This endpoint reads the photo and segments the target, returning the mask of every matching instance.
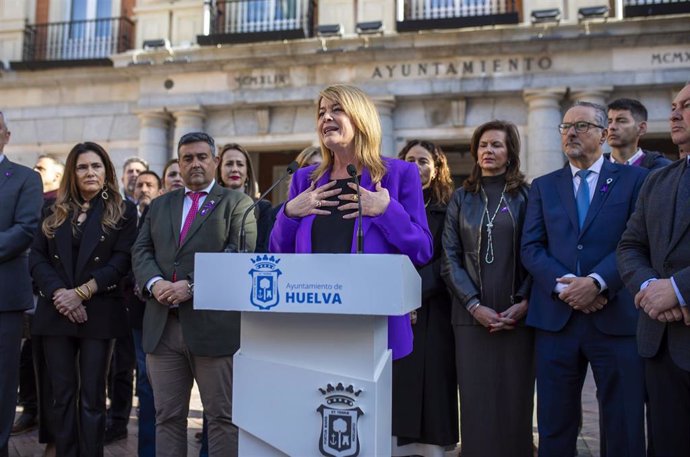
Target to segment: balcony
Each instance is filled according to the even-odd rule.
[[[623,13],[624,17],[633,17],[678,14],[686,14],[690,13],[690,0],[624,0],[624,8]]]
[[[519,20],[518,5],[519,0],[398,0],[398,9],[397,32],[404,32],[437,29],[449,29],[490,25],[509,24],[517,24]]]
[[[23,60],[19,62],[10,62],[13,69],[33,69],[80,66],[106,66],[113,65],[108,56],[131,49],[134,36],[134,24],[129,18],[119,17],[31,25],[27,25],[24,32]]]
[[[196,38],[200,45],[213,45],[231,43],[243,43],[305,38],[313,36],[314,13],[316,0],[228,0],[216,2],[216,10],[211,12],[210,35],[201,35]]]

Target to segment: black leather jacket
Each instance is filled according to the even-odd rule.
[[[468,305],[480,300],[482,293],[482,288],[480,271],[481,223],[487,203],[481,193],[468,192],[463,188],[459,188],[454,193],[448,206],[442,241],[444,255],[442,260],[441,273],[453,296],[453,306],[452,319],[454,324],[465,325],[479,324],[466,310]],[[522,265],[520,259],[520,243],[527,201],[528,187],[524,184],[516,193],[509,193],[505,196],[510,214],[514,222],[513,248],[515,263],[513,272],[506,272],[505,280],[512,281],[512,299],[514,304],[528,297],[532,279]]]

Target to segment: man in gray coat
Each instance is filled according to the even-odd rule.
[[[635,212],[631,217],[618,247],[617,256],[619,270],[626,285],[635,296],[635,305],[640,309],[637,332],[638,350],[645,362],[645,378],[649,397],[650,427],[655,454],[666,456],[690,456],[690,340],[690,235],[690,165],[685,157],[649,176],[640,192]],[[670,120],[672,141],[680,147],[690,147],[690,83],[673,100]]]
[[[194,255],[198,252],[223,252],[237,246],[242,216],[253,202],[246,194],[221,187],[213,180],[218,159],[213,138],[204,133],[196,132],[183,135],[178,144],[179,165],[185,188],[169,192],[153,200],[132,250],[133,271],[144,296],[148,296],[143,323],[143,348],[147,355],[148,374],[153,388],[156,413],[156,455],[161,456],[185,456],[187,451],[186,430],[190,394],[193,382],[197,381],[204,410],[208,420],[209,456],[229,457],[237,454],[237,432],[231,422],[232,356],[239,346],[239,312],[202,311],[193,309]],[[256,238],[256,222],[251,212],[246,223],[248,249],[254,250]]]
[[[39,174],[28,168],[11,162],[4,154],[4,146],[9,142],[10,132],[5,122],[4,115],[0,111],[0,368],[0,457],[8,457],[8,442],[14,419],[17,395],[19,361],[22,332],[23,312],[33,306],[32,286],[28,268],[28,250],[39,224],[42,201],[42,183]]]

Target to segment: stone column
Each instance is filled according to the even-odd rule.
[[[164,111],[146,111],[138,113],[140,121],[139,146],[139,156],[147,160],[152,170],[160,174],[165,164],[171,156],[171,149],[169,143],[169,134],[170,114]]]
[[[198,106],[193,107],[176,108],[172,114],[175,120],[175,124],[173,140],[173,144],[175,149],[181,136],[187,133],[204,131],[204,123],[206,116],[206,114],[202,107]]]
[[[579,101],[593,103],[605,106],[610,95],[613,90],[613,86],[609,86],[605,87],[599,87],[580,89],[571,89],[571,97],[575,102]]]
[[[394,97],[390,97],[390,98],[374,100],[380,118],[382,133],[381,152],[383,156],[392,157],[397,157],[397,152],[395,149],[395,142],[393,118],[393,111],[395,107],[395,101]]]
[[[557,88],[552,89],[526,90],[523,95],[528,105],[528,112],[527,141],[523,141],[523,160],[527,167],[523,167],[529,180],[553,171],[563,166],[565,159],[562,151],[558,126],[562,119],[560,103],[565,93],[565,89]]]

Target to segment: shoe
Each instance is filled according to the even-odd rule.
[[[28,414],[22,413],[13,425],[11,432],[11,436],[13,436],[25,433],[32,431],[36,429],[38,425],[37,420],[35,415]]]
[[[127,438],[127,429],[115,429],[109,428],[105,430],[104,443],[105,445]]]

